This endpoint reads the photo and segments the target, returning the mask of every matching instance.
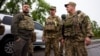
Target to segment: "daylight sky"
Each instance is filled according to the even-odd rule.
[[[72,1],[76,3],[77,4],[76,9],[76,10],[80,10],[84,12],[88,15],[89,15],[91,20],[95,20],[99,25],[100,27],[100,0],[44,0],[51,5],[53,5],[57,7],[57,13],[55,13],[59,16],[61,16],[63,14],[67,14],[66,10],[64,6],[64,4],[69,3],[67,2]]]

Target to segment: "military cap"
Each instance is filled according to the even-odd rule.
[[[66,7],[69,5],[74,6],[75,8],[76,4],[75,2],[70,2],[64,5]]]
[[[50,9],[51,10],[56,10],[56,7],[55,6],[51,6]]]

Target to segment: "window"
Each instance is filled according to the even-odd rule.
[[[43,30],[43,26],[40,24],[36,22],[34,22],[35,26],[35,29],[42,30]]]
[[[12,21],[12,17],[8,16],[4,16],[2,23],[7,25],[11,25]]]

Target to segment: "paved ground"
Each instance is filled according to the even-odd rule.
[[[45,53],[44,49],[45,50],[44,48],[36,47],[34,51],[34,56],[44,56],[44,51]]]
[[[87,46],[88,56],[100,56],[100,42],[99,44],[90,45],[88,48]]]
[[[96,42],[92,44],[88,46],[87,45],[88,56],[100,56],[100,42]],[[42,48],[36,47],[35,50],[34,56],[44,56],[45,50],[46,49]],[[51,51],[51,56],[55,56],[53,54],[53,51]]]
[[[91,45],[87,46],[88,56],[100,56],[100,40],[96,41],[98,40],[94,41],[96,40],[91,41],[93,42]],[[46,56],[44,55],[45,53],[45,48],[35,47],[34,52],[34,56]],[[54,56],[53,51],[51,51],[51,56]],[[1,55],[0,54],[0,56],[1,56]],[[4,55],[3,54],[3,56],[4,56]]]

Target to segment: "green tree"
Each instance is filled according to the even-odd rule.
[[[93,32],[95,36],[96,37],[100,37],[100,28],[97,23],[96,21],[92,21],[92,24]]]
[[[24,2],[28,2],[28,3],[30,6],[30,8],[33,2],[34,4],[34,0],[12,0],[8,1],[4,1],[7,3],[5,3],[6,7],[5,5],[2,12],[5,12],[12,15],[18,13],[20,10],[20,8]],[[2,4],[2,6],[3,6],[3,5]]]
[[[42,25],[45,20],[46,16],[49,12],[50,5],[49,4],[44,1],[46,0],[37,0],[36,3],[37,8],[36,6],[35,10],[32,11],[32,16],[36,22],[37,21],[40,22]]]
[[[2,6],[4,4],[6,0],[0,0],[0,10]]]
[[[2,13],[6,13],[12,15],[13,15],[19,12],[20,10],[20,8],[24,2],[28,2],[28,3],[32,9],[32,4],[36,3],[36,6],[35,11],[34,9],[31,13],[31,15],[34,19],[34,20],[39,22],[43,24],[44,21],[46,16],[48,13],[50,6],[49,4],[44,1],[46,0],[12,0],[6,1],[8,0],[4,1],[6,0],[0,0],[0,2],[3,1],[2,4],[1,8],[2,6],[3,8],[4,9],[0,10],[0,14],[2,11]],[[4,7],[4,5],[5,5],[5,6]],[[34,5],[33,4],[33,6],[34,6]]]
[[[7,13],[6,8],[2,9],[3,5],[5,4],[6,0],[0,0],[0,13]]]

